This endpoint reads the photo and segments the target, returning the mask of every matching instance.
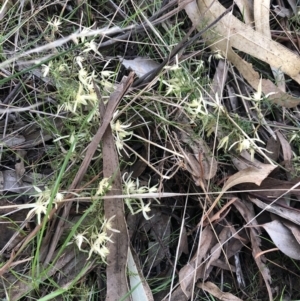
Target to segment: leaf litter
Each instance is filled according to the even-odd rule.
[[[92,6],[70,15],[71,9],[65,2],[60,18],[40,22],[47,33],[36,45],[14,55],[6,41],[3,46],[8,55],[0,62],[2,103],[1,108],[1,168],[0,173],[1,195],[1,298],[12,300],[74,296],[96,287],[93,293],[97,300],[185,300],[210,297],[222,300],[273,300],[283,293],[285,283],[279,283],[274,275],[283,270],[282,264],[272,265],[281,256],[299,261],[299,172],[298,93],[300,62],[298,53],[294,48],[299,44],[290,29],[298,22],[294,2],[274,7],[275,1],[235,1],[236,5],[224,7],[219,1],[165,1],[159,11],[150,11],[148,6],[138,10],[135,1],[128,6],[116,5],[112,0],[106,9],[95,3],[95,9],[111,15],[113,27],[94,28],[78,26],[78,32],[66,34],[60,24],[75,26]],[[8,0],[0,14],[0,19],[9,18],[8,10],[28,11],[27,1],[18,9]],[[165,41],[163,37],[171,33],[178,17],[181,39]],[[280,39],[286,34],[289,42],[284,44],[274,38],[276,21],[281,21]],[[62,53],[55,57],[58,47],[69,47],[72,42],[79,52]],[[258,273],[265,283],[256,281],[261,297],[251,290],[252,281]],[[298,269],[290,262],[293,284],[299,281]],[[125,27],[123,23],[132,10],[138,14]],[[295,284],[289,298],[299,298]],[[100,17],[92,13],[95,24],[104,24]],[[190,20],[181,19],[184,10]],[[18,44],[19,30],[14,39]]]

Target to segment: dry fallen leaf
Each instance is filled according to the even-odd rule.
[[[212,266],[214,262],[218,260],[222,252],[224,252],[225,255],[225,251],[223,247],[225,242],[229,238],[230,234],[230,230],[228,227],[224,227],[221,232],[218,236],[218,242],[210,249],[210,253],[211,255],[208,261],[206,261],[205,265],[205,269],[204,274],[205,274],[203,278],[205,280],[208,278],[211,271],[213,267]]]
[[[292,159],[293,155],[290,143],[289,143],[283,135],[278,131],[277,130],[276,134],[281,145],[284,161],[290,161]]]
[[[235,2],[238,7],[240,11],[243,15],[244,20],[246,24],[252,27],[254,27],[254,22],[253,1],[251,0],[235,0]]]
[[[9,136],[3,137],[2,133],[0,136],[0,143],[7,147],[12,147],[20,145],[25,142],[25,140],[24,136],[20,135]]]
[[[223,187],[222,190],[219,195],[215,200],[206,213],[206,215],[203,215],[203,218],[202,223],[206,219],[217,204],[220,200],[225,192],[234,186],[243,183],[255,183],[256,185],[260,185],[263,180],[277,167],[270,164],[264,164],[264,168],[249,167],[240,171],[228,178]]]
[[[263,202],[256,198],[253,198],[249,197],[250,200],[260,208],[267,211],[275,214],[298,225],[300,225],[300,215],[298,210],[294,210],[293,208],[287,208],[280,206],[276,204],[272,204],[272,206],[269,205]]]
[[[131,60],[122,59],[121,62],[125,67],[127,69],[134,71],[138,77],[142,77],[143,76],[149,72],[159,67],[161,65],[151,59],[146,57],[136,57],[135,59]]]
[[[200,137],[195,138],[194,133],[187,119],[183,114],[179,113],[176,117],[178,121],[184,124],[184,132],[183,130],[178,133],[178,138],[181,142],[185,143],[192,152],[184,151],[178,144],[178,146],[185,157],[187,168],[192,174],[194,179],[196,183],[204,179],[206,180],[211,179],[216,175],[218,164],[211,150],[205,141],[205,140]]]
[[[198,279],[199,268],[202,272],[202,267],[201,263],[208,253],[214,240],[214,235],[212,231],[210,226],[206,226],[200,235],[201,241],[198,249],[196,253],[193,257],[188,264],[187,264],[180,270],[179,275],[179,279],[180,287],[183,292],[188,299],[191,295],[194,281]]]
[[[0,179],[1,187],[2,191],[8,191],[17,193],[21,193],[22,192],[22,188],[18,179],[18,175],[17,175],[16,171],[12,170],[5,170],[1,172],[0,173]]]
[[[253,11],[254,9],[255,28],[256,30],[271,40],[271,34],[270,23],[269,18],[270,14],[269,10],[270,6],[270,0],[254,0],[254,6]],[[280,68],[275,68],[271,66],[271,69],[274,76],[275,81],[278,87],[284,92],[286,92],[285,85],[285,81],[284,74]]]
[[[143,228],[144,228],[146,233],[148,233],[151,238],[148,242],[148,260],[147,265],[149,269],[158,267],[163,260],[166,256],[166,250],[168,250],[170,242],[171,234],[170,222],[170,218],[167,214],[163,214],[161,210],[152,207],[151,212],[152,218],[148,220],[144,220],[142,224]]]
[[[286,255],[294,259],[300,260],[300,246],[290,230],[286,227],[279,221],[277,220],[272,220],[274,221],[261,225],[267,232],[278,249]]]
[[[253,183],[257,185],[260,185],[263,180],[277,167],[270,164],[265,164],[264,168],[261,168],[249,167],[245,169],[240,171],[228,178],[228,179],[224,185],[222,192],[224,192],[236,185],[243,183]]]
[[[187,233],[186,228],[184,225],[181,227],[180,238],[179,236],[178,251],[178,257],[179,259],[182,253],[187,254],[189,254],[188,241]]]
[[[234,296],[233,294],[227,292],[225,293],[220,290],[214,283],[210,282],[204,282],[206,283],[201,283],[197,284],[197,286],[205,291],[206,291],[215,297],[222,301],[241,301],[243,300],[239,298]]]
[[[251,26],[245,24],[231,14],[227,14],[218,22],[214,28],[204,34],[207,44],[209,44],[213,51],[221,51],[222,55],[228,59],[233,64],[252,87],[257,90],[262,77],[253,69],[252,65],[241,58],[234,50],[242,51],[267,63],[272,67],[279,69],[300,84],[300,60],[299,56],[280,44],[272,40],[251,28]],[[225,8],[217,1],[205,0],[200,0],[189,3],[185,8],[186,11],[194,25],[200,30],[203,23],[209,23],[217,18],[225,12]],[[268,97],[271,101],[282,106],[289,107],[295,107],[300,103],[300,99],[294,97],[284,92],[269,80],[262,79],[262,92],[266,95],[273,93]],[[200,22],[205,18],[206,22]]]
[[[298,226],[291,222],[284,220],[282,220],[283,225],[287,227],[292,233],[298,243],[299,245],[300,243],[300,230],[299,226]]]

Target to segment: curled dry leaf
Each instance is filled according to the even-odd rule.
[[[279,221],[277,220],[272,220],[274,221],[261,225],[267,232],[278,249],[286,255],[294,259],[299,260],[300,260],[300,246],[290,230],[286,227]]]
[[[261,168],[249,167],[245,169],[240,171],[228,178],[228,179],[224,185],[222,192],[224,192],[236,185],[243,183],[253,183],[257,185],[260,185],[263,180],[277,167],[270,164],[265,164],[265,168]]]
[[[229,237],[230,233],[230,229],[226,227],[224,227],[218,237],[218,242],[211,248],[210,253],[211,255],[208,261],[206,262],[205,267],[204,275],[200,278],[206,279],[208,278],[211,271],[213,267],[213,263],[218,260],[222,252],[222,250],[224,254],[226,253],[224,249],[223,248],[223,246],[225,242]]]
[[[122,63],[125,67],[126,68],[135,72],[138,77],[141,77],[145,75],[149,72],[159,67],[159,64],[151,59],[150,59],[146,57],[136,57],[136,58],[132,60],[128,60],[124,59],[121,61]]]
[[[241,301],[243,300],[239,298],[230,293],[226,292],[227,293],[222,292],[214,283],[210,282],[204,282],[206,283],[201,283],[197,284],[197,286],[205,291],[206,291],[215,297],[222,301]]]
[[[283,207],[276,204],[272,204],[272,206],[268,205],[256,198],[253,198],[249,197],[250,200],[260,208],[267,211],[277,215],[298,225],[300,225],[300,216],[299,211],[292,208],[288,209],[290,208]]]
[[[186,297],[189,298],[191,295],[191,291],[193,287],[194,280],[198,278],[198,272],[202,271],[202,267],[201,263],[208,253],[214,240],[214,235],[212,231],[210,226],[206,226],[200,235],[201,242],[200,242],[198,250],[189,263],[182,268],[179,273],[179,279],[180,287]]]
[[[260,185],[263,180],[277,167],[270,164],[264,164],[264,168],[249,167],[240,171],[228,178],[223,187],[222,190],[218,196],[210,207],[205,216],[203,216],[203,222],[208,216],[220,200],[225,192],[231,188],[232,187],[239,184],[246,183],[255,183],[256,185]]]

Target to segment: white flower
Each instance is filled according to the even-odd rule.
[[[109,238],[111,237],[108,237],[106,232],[101,232],[96,235],[95,239],[91,242],[90,246],[91,248],[89,252],[89,256],[88,259],[91,257],[92,253],[96,253],[97,254],[101,257],[104,262],[106,257],[109,253],[109,252],[108,248],[105,245],[107,241],[114,242]]]
[[[63,23],[57,18],[55,18],[53,22],[49,21],[47,22],[52,28],[53,32],[57,32],[58,31],[58,27]]]
[[[150,182],[148,186],[139,186],[139,182],[138,178],[135,182],[131,179],[131,173],[128,177],[126,172],[123,176],[124,187],[123,190],[128,196],[128,197],[124,199],[125,203],[129,209],[132,215],[142,212],[143,216],[147,220],[151,218],[146,213],[151,211],[150,205],[150,201],[146,206],[142,198],[136,199],[130,198],[130,194],[142,194],[152,192],[156,192],[157,190],[157,185],[150,187]],[[134,211],[133,207],[137,207],[139,209],[135,210]],[[125,179],[126,177],[127,176],[127,179]]]
[[[118,112],[119,111],[116,111],[113,116],[113,118],[111,122],[111,126],[115,140],[115,143],[118,150],[122,150],[123,149],[124,141],[126,141],[130,140],[133,133],[132,131],[127,131],[127,129],[132,125],[130,124],[122,124],[119,119],[115,121],[115,117],[117,116]]]
[[[42,223],[41,222],[41,215],[47,213],[47,211],[51,195],[51,192],[48,188],[43,191],[39,188],[33,185],[34,189],[38,192],[38,194],[34,196],[37,197],[37,201],[35,203],[31,203],[24,205],[20,205],[19,209],[20,208],[24,209],[25,208],[32,208],[28,213],[26,218],[30,218],[33,215],[37,215],[38,224]]]
[[[226,136],[219,141],[218,150],[220,150],[223,146],[225,151],[226,151],[228,147],[229,138],[229,134],[228,136]]]
[[[120,233],[120,231],[112,227],[112,221],[115,217],[115,215],[111,217],[108,220],[104,220],[103,226],[104,232],[107,229],[111,231],[116,233]]]
[[[109,182],[110,178],[103,178],[100,182],[96,193],[97,197],[99,195],[103,195],[105,193],[109,190],[111,189],[111,183]]]
[[[42,70],[43,74],[42,72],[42,77],[45,77],[49,74],[51,65],[52,65],[51,62],[47,65],[43,64],[42,65]]]
[[[255,150],[260,148],[255,144],[254,140],[264,144],[265,143],[261,140],[256,138],[251,138],[253,139],[242,139],[233,143],[229,149],[230,150],[234,145],[238,144],[238,146],[237,150],[240,152],[244,151],[242,150],[247,150],[250,152],[251,156],[251,159],[253,162],[254,158]]]
[[[262,78],[260,78],[258,86],[257,91],[253,93],[252,97],[246,97],[242,95],[238,95],[237,93],[237,96],[241,97],[247,100],[252,100],[256,102],[260,102],[261,101],[265,98],[269,97],[269,96],[274,94],[277,92],[271,92],[264,96],[263,97],[262,88]]]
[[[88,243],[89,245],[89,243],[88,239],[84,236],[86,233],[87,232],[85,232],[77,234],[74,238],[75,238],[75,242],[78,247],[80,251],[85,251],[81,249],[81,246],[84,241]]]
[[[154,216],[150,217],[147,215],[148,214],[146,213],[151,211],[150,204],[151,204],[149,201],[149,203],[145,205],[143,201],[141,201],[141,205],[140,203],[141,206],[139,210],[138,208],[137,212],[136,210],[134,214],[136,214],[140,212],[142,212],[143,215],[146,220],[148,220],[152,218]]]
[[[32,213],[33,214],[37,215],[38,224],[41,224],[41,214],[46,214],[47,212],[47,206],[48,204],[39,200],[37,202],[32,204],[28,204],[28,205],[32,205],[33,208],[28,212],[26,219],[31,217]],[[23,206],[22,208],[24,208]]]
[[[79,65],[80,69],[84,69],[83,68],[82,62],[84,61],[84,58],[81,56],[76,56],[75,59],[76,63]]]
[[[87,42],[84,44],[85,50],[84,48],[83,52],[87,52],[92,51],[97,54],[102,58],[102,56],[100,52],[98,51],[97,46],[94,40],[94,39],[89,42]]]

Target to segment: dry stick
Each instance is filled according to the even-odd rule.
[[[88,168],[94,154],[110,122],[116,108],[121,100],[132,84],[133,82],[134,73],[132,71],[128,77],[124,77],[120,83],[117,88],[111,95],[108,103],[106,109],[105,113],[103,117],[103,121],[96,134],[93,138],[89,145],[84,159],[72,183],[69,188],[70,192],[78,188]],[[44,264],[49,263],[63,231],[64,227],[63,227],[72,205],[72,201],[64,206],[64,211],[58,223],[55,234],[51,242],[49,250],[46,258]]]
[[[106,258],[107,263],[106,270],[106,284],[107,290],[106,297],[106,301],[122,300],[129,301],[130,297],[124,298],[124,296],[129,292],[129,287],[127,279],[127,261],[129,245],[129,240],[127,226],[125,218],[124,205],[123,199],[115,197],[108,201],[104,201],[104,211],[106,220],[111,220],[111,224],[112,228],[118,230],[120,233],[115,233],[108,229],[106,234],[113,240],[107,242],[107,247],[109,252]],[[112,188],[105,194],[112,196],[122,194],[122,185],[118,154],[116,150],[115,142],[112,133],[111,127],[109,124],[103,136],[102,150],[103,158],[103,177],[112,179]],[[100,112],[102,116],[105,109],[103,104],[100,100]],[[101,99],[100,91],[96,86],[95,89],[98,99]]]

